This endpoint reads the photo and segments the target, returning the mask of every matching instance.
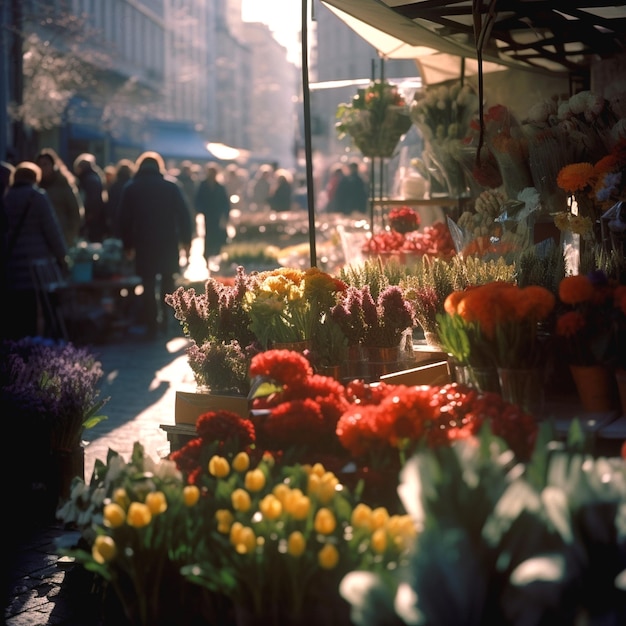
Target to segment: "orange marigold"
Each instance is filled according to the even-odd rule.
[[[556,299],[553,293],[547,289],[538,285],[530,285],[520,290],[521,298],[525,312],[524,316],[532,319],[536,321],[545,320],[555,307]]]
[[[556,335],[564,337],[572,337],[585,327],[586,322],[584,317],[579,311],[571,311],[563,314],[557,319],[556,328]]]
[[[487,337],[493,338],[495,334],[495,327],[500,322],[511,318],[514,314],[514,308],[510,301],[502,296],[504,290],[514,289],[515,287],[509,283],[501,282],[492,282],[468,291],[465,297],[459,304],[456,312],[468,322],[477,322]]]
[[[583,190],[588,187],[593,185],[594,171],[594,166],[590,163],[584,162],[566,165],[560,170],[557,176],[557,185],[563,190],[568,193],[572,193]]]
[[[453,292],[447,296],[444,302],[444,309],[449,315],[453,315],[457,313],[457,309],[459,304],[463,299],[467,293],[466,291],[462,290]]]
[[[567,276],[560,281],[558,294],[561,301],[566,304],[576,304],[589,301],[594,295],[594,286],[588,276],[581,274]]]

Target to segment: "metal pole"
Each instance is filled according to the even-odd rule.
[[[315,224],[314,187],[311,136],[312,138],[310,105],[310,92],[308,76],[308,36],[307,25],[308,21],[307,0],[302,0],[302,10],[301,41],[303,97],[304,115],[304,128],[307,194],[307,201],[309,224],[310,262],[311,267],[315,267],[317,263],[316,250]]]

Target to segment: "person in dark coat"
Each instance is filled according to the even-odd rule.
[[[6,301],[11,304],[5,308],[5,315],[2,325],[4,338],[17,339],[29,336],[35,336],[39,333],[37,293],[31,270],[32,262],[37,259],[54,258],[63,270],[67,269],[66,258],[68,252],[63,233],[55,212],[45,192],[37,186],[41,179],[41,170],[35,163],[26,161],[18,164],[12,174],[10,187],[5,196],[4,201],[8,224],[7,244],[8,248]]]
[[[206,166],[206,178],[200,182],[196,193],[195,202],[196,212],[204,216],[205,234],[204,256],[210,271],[216,266],[211,262],[211,258],[219,255],[227,239],[227,225],[230,213],[231,205],[225,186],[217,180],[218,168],[215,164],[211,163]]]
[[[338,184],[336,189],[334,201],[334,210],[340,213],[348,214],[355,213],[366,214],[369,194],[368,188],[366,183],[359,173],[359,166],[357,162],[350,162],[349,167],[348,174],[341,179]]]
[[[78,182],[78,186],[84,209],[84,221],[81,234],[90,242],[102,242],[107,235],[107,223],[105,207],[104,186],[104,176],[96,162],[95,155],[84,153],[75,158],[73,166]]]
[[[269,204],[271,209],[278,212],[288,211],[292,209],[293,195],[293,185],[291,175],[285,170],[278,170],[276,173],[276,184],[271,193],[268,199]]]
[[[8,219],[6,211],[4,197],[9,188],[11,177],[16,167],[5,161],[0,161],[0,290],[4,293],[6,288],[7,274],[6,268],[8,252],[7,238],[8,234]]]
[[[74,177],[57,154],[52,148],[44,148],[36,155],[36,162],[42,170],[42,177],[40,185],[46,192],[61,225],[68,248],[76,245],[80,232],[82,218],[81,214],[82,208],[79,194]]]
[[[180,188],[175,180],[167,175],[162,157],[157,152],[149,151],[140,155],[135,164],[135,174],[123,189],[120,202],[120,230],[124,248],[128,256],[134,255],[135,270],[143,281],[142,311],[143,321],[147,328],[148,337],[155,337],[159,327],[166,329],[169,309],[164,302],[165,295],[175,290],[175,275],[180,272],[180,250],[182,246],[188,258],[191,244],[191,224],[188,211]],[[157,301],[157,284],[160,276],[159,296]]]
[[[106,204],[106,210],[109,232],[110,236],[119,239],[121,237],[120,228],[120,204],[123,187],[131,180],[135,170],[135,166],[134,162],[128,159],[120,159],[115,166],[115,176],[113,181],[108,190],[108,198]]]

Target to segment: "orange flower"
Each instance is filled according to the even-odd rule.
[[[466,291],[455,291],[448,295],[444,303],[444,310],[450,315],[456,314],[459,303],[461,302],[467,293]]]
[[[503,282],[492,282],[468,291],[464,299],[458,305],[457,312],[463,319],[469,322],[477,322],[487,337],[491,339],[495,334],[495,328],[498,323],[514,316],[514,306],[510,299],[503,297],[503,292],[516,287],[512,284]]]
[[[564,166],[559,172],[557,176],[557,186],[568,193],[572,193],[583,190],[588,187],[593,186],[594,176],[594,166],[590,163],[585,162],[581,163],[575,163]]]
[[[560,281],[558,294],[561,301],[566,304],[576,304],[589,301],[594,295],[594,287],[588,276],[581,274],[567,276]]]
[[[536,321],[545,320],[555,307],[556,301],[554,294],[547,289],[537,285],[531,285],[519,290],[521,311],[524,311],[523,318],[528,318]]]
[[[575,335],[586,326],[585,317],[578,311],[570,311],[565,313],[557,319],[556,328],[556,335],[564,337],[571,337]]]

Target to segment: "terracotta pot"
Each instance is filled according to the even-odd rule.
[[[577,389],[578,395],[585,412],[598,413],[612,411],[617,408],[617,404],[615,384],[615,378],[610,368],[600,365],[587,366],[573,365],[570,364],[570,370]]]

